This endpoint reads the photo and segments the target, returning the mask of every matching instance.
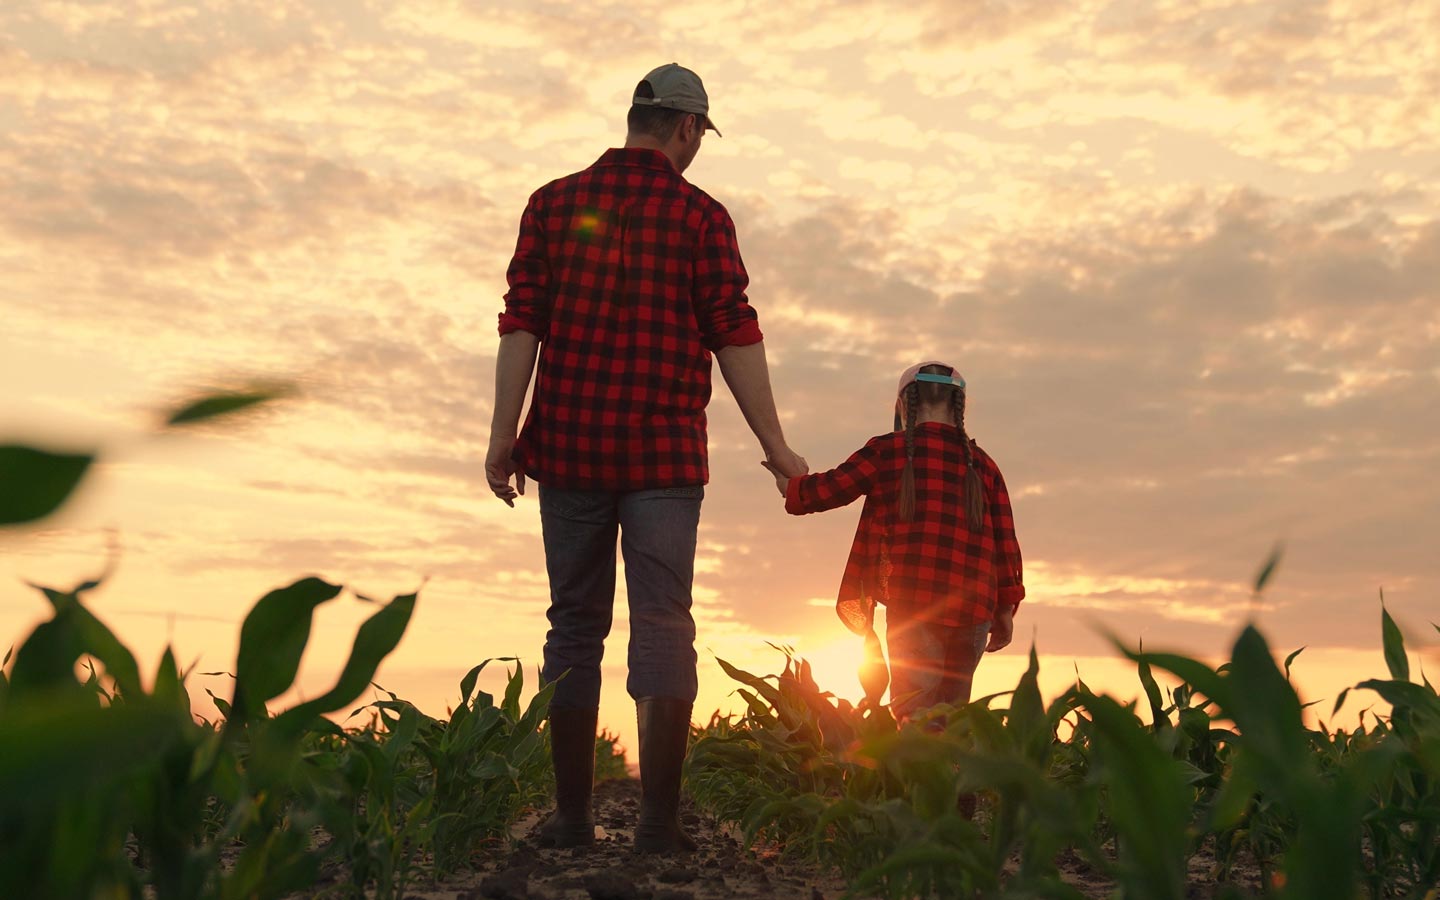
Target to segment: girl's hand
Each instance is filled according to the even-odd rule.
[[[761,461],[761,465],[772,474],[775,479],[777,489],[782,497],[786,496],[788,486],[789,478],[783,474],[776,466],[768,461]]]

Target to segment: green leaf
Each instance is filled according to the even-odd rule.
[[[1377,693],[1392,706],[1394,715],[1407,710],[1417,712],[1440,719],[1440,697],[1432,691],[1412,682],[1395,680],[1388,681],[1371,679],[1355,685],[1357,689],[1368,689]]]
[[[227,391],[219,391],[187,401],[169,414],[164,422],[167,427],[188,425],[230,415],[283,397],[293,392],[293,388],[287,385]]]
[[[315,608],[337,596],[342,587],[309,577],[267,594],[258,601],[243,623],[236,665],[236,685],[232,705],[235,711],[232,722],[263,714],[264,703],[283,692],[292,684],[309,637]]]
[[[56,453],[19,445],[2,445],[0,449],[0,527],[22,524],[45,518],[57,510],[73,493],[97,457],[93,454],[72,454]]]
[[[1402,633],[1384,605],[1383,589],[1380,596],[1382,607],[1382,632],[1384,656],[1389,671],[1395,680],[1406,681],[1410,680],[1410,670]]]
[[[519,699],[523,688],[523,666],[517,663],[513,672],[509,675],[501,706],[503,711],[514,721],[520,717]]]
[[[1031,645],[1027,669],[1022,675],[1012,696],[1010,708],[1006,718],[1006,728],[1015,735],[1016,741],[1027,759],[1038,765],[1043,765],[1053,735],[1051,726],[1038,685],[1038,657],[1035,645]]]
[[[764,679],[739,669],[733,666],[722,659],[716,657],[717,662],[729,677],[746,685],[753,689],[778,712],[782,702],[782,696],[778,689],[770,684]]]
[[[1152,666],[1172,673],[1180,678],[1197,692],[1224,708],[1230,705],[1232,693],[1230,683],[1223,674],[1229,664],[1214,671],[1203,663],[1188,657],[1164,653],[1139,653],[1131,650],[1111,635],[1111,641],[1121,653],[1138,663],[1143,661]]]
[[[335,686],[324,695],[290,709],[277,718],[277,726],[287,733],[298,734],[314,716],[333,711],[354,702],[372,680],[381,662],[398,644],[409,622],[418,594],[410,594],[396,597],[369,618],[360,626],[348,660]]]
[[[461,698],[460,703],[462,706],[468,704],[479,675],[488,664],[494,660],[488,659],[473,667],[463,678],[460,685]]]
[[[1139,648],[1142,655],[1141,659],[1137,660],[1137,672],[1146,696],[1151,713],[1151,728],[1157,731],[1170,725],[1169,719],[1165,712],[1161,693],[1158,683],[1154,677],[1150,665],[1143,657],[1143,641]]]
[[[1303,646],[1288,655],[1285,659],[1283,664],[1284,666],[1285,676],[1288,682],[1291,676],[1291,668],[1293,661],[1307,648]]]

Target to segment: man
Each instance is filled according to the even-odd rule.
[[[682,178],[712,124],[704,85],[694,72],[673,63],[651,71],[634,91],[624,149],[609,149],[593,166],[535,191],[523,213],[501,318],[495,405],[485,473],[494,494],[512,507],[528,476],[539,482],[542,531],[551,591],[543,675],[558,682],[549,711],[558,809],[540,829],[541,843],[561,847],[594,843],[593,764],[603,642],[611,627],[618,533],[626,567],[631,629],[627,690],[637,703],[642,800],[635,849],[651,853],[695,849],[678,820],[680,779],[697,685],[691,589],[700,506],[708,476],[705,408],[711,395],[711,353],[772,466],[791,475],[806,474],[806,462],[787,447],[773,401],[761,330],[744,293],[748,282],[726,208]],[[534,397],[523,430],[515,431],[538,352]]]

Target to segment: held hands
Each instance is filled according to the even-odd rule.
[[[789,478],[780,472],[772,463],[767,460],[762,460],[760,464],[774,477],[777,489],[782,496],[786,495],[788,486]]]
[[[525,478],[523,471],[519,471],[511,456],[516,438],[512,436],[504,436],[492,434],[485,462],[485,470],[487,481],[495,496],[513,508],[515,496],[524,494]],[[509,480],[513,474],[517,483],[512,487]]]
[[[805,459],[797,454],[786,445],[779,450],[768,454],[766,460],[760,464],[775,477],[777,489],[783,497],[786,493],[790,478],[808,474],[808,464]]]
[[[997,611],[990,629],[986,652],[993,652],[1003,649],[1011,643],[1013,635],[1013,625],[1014,607],[1006,606]]]

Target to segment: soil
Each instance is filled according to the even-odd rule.
[[[535,813],[516,825],[514,845],[480,870],[439,883],[411,885],[405,900],[723,900],[754,898],[781,900],[834,900],[844,895],[847,885],[837,873],[820,871],[816,866],[744,849],[734,830],[687,805],[682,807],[682,822],[701,847],[696,853],[646,857],[634,852],[631,830],[638,814],[640,791],[638,781],[627,779],[600,783],[596,788],[597,842],[593,847],[560,850],[539,848],[532,834],[544,816]],[[1115,884],[1092,869],[1083,859],[1067,851],[1057,860],[1062,878],[1088,898],[1110,898]],[[1190,899],[1210,898],[1217,890],[1209,874],[1212,862],[1200,853],[1191,861]]]
[[[838,876],[819,873],[813,865],[767,858],[745,850],[732,832],[685,802],[681,811],[682,824],[701,847],[696,853],[652,856],[634,852],[632,830],[639,811],[640,791],[638,780],[624,779],[603,782],[596,787],[595,802],[598,840],[593,847],[557,850],[538,847],[532,833],[544,817],[537,813],[521,821],[513,830],[518,842],[482,870],[444,882],[406,891],[407,900],[640,900],[719,900],[733,898],[760,898],[782,900],[833,900],[844,894],[845,884]]]

